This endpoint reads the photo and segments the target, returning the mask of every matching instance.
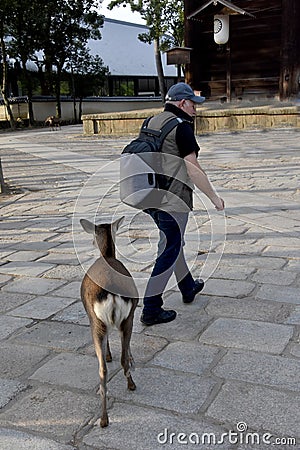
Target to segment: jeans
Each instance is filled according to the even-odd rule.
[[[162,296],[169,279],[174,271],[179,289],[183,295],[188,293],[193,289],[195,284],[186,262],[183,250],[184,242],[184,235],[188,219],[188,212],[170,213],[160,210],[151,208],[144,211],[152,216],[160,232],[160,239],[158,245],[158,251],[155,264],[146,288],[143,313],[146,315],[154,315],[159,312],[163,304]]]

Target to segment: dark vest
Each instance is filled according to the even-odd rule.
[[[168,190],[163,198],[160,208],[168,212],[187,212],[193,209],[193,192],[194,186],[188,175],[185,163],[181,156],[176,143],[176,126],[169,134],[164,141],[162,148],[162,159],[163,173],[171,177],[175,176]],[[176,115],[168,111],[163,111],[163,112],[154,117],[150,120],[149,127],[158,130],[168,121],[172,118],[177,117]]]

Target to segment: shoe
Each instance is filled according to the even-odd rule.
[[[185,295],[182,296],[183,303],[190,303],[194,300],[196,295],[200,292],[201,292],[204,287],[205,282],[201,279],[197,280],[195,280],[195,285],[191,292],[189,294]]]
[[[161,309],[161,311],[156,314],[157,315],[149,316],[142,314],[140,321],[145,325],[149,326],[157,324],[170,322],[174,320],[175,319],[177,315],[176,311],[172,310],[167,310]]]

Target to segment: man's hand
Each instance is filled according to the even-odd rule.
[[[225,204],[223,199],[219,197],[217,197],[217,199],[213,202],[215,206],[216,210],[220,211],[224,210]]]

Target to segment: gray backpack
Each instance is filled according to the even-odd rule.
[[[151,116],[144,121],[140,131],[139,137],[130,142],[122,151],[120,162],[120,198],[122,202],[130,206],[140,209],[155,208],[159,207],[162,199],[169,187],[173,178],[163,174],[161,151],[164,139],[178,124],[185,120],[175,117],[171,119],[159,130],[154,130],[148,127]],[[173,175],[174,178],[177,173],[179,168]]]

